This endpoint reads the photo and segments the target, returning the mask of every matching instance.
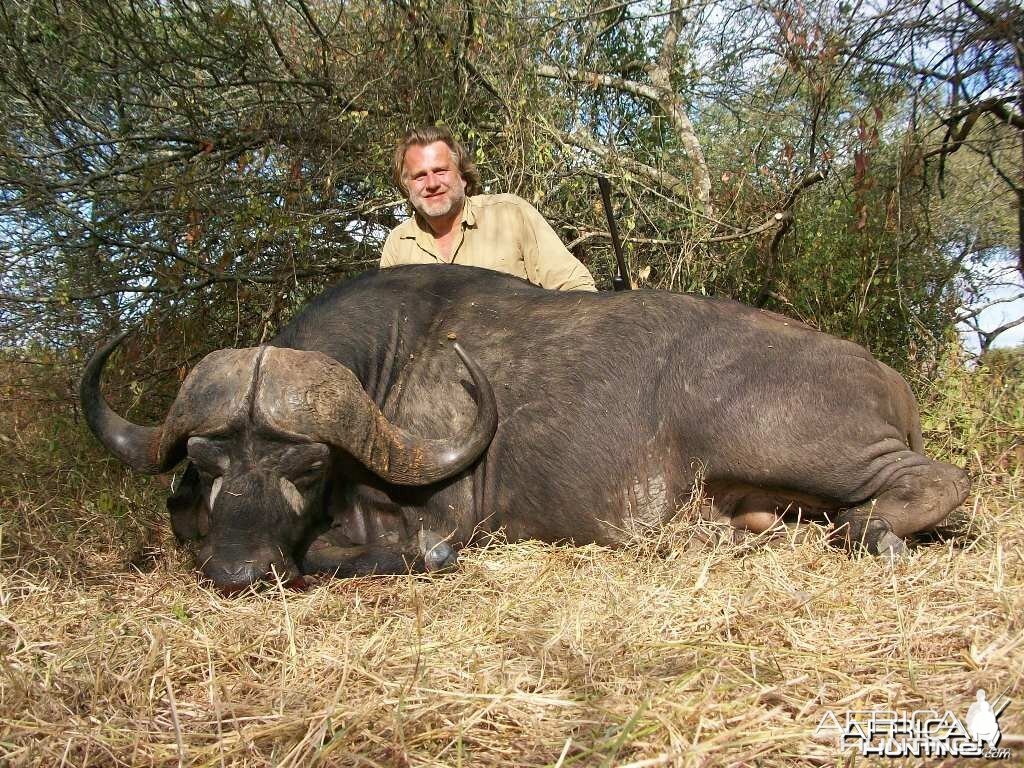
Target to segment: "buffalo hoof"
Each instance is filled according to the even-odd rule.
[[[453,569],[457,565],[458,555],[454,548],[437,533],[423,530],[419,535],[419,542],[425,568],[427,572],[435,572]]]
[[[882,536],[878,537],[869,551],[874,555],[879,556],[885,556],[895,559],[903,556],[907,553],[906,542],[890,530],[885,532]]]
[[[860,550],[875,556],[883,556],[893,560],[904,556],[907,550],[905,541],[893,532],[890,524],[882,518],[865,518],[851,516],[845,520],[841,516],[838,521],[839,525],[837,530],[850,548],[854,550]]]
[[[424,563],[428,572],[434,572],[454,569],[458,561],[458,556],[456,552],[450,545],[445,542],[440,542],[429,550],[424,556]]]

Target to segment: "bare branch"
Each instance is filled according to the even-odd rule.
[[[1024,299],[1024,291],[1014,295],[993,300],[979,306],[970,308],[969,311],[962,313],[955,318],[954,323],[963,323],[972,318],[975,318],[986,311],[994,307],[1004,304],[1016,302]]]

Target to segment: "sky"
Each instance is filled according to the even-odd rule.
[[[1008,252],[1006,258],[992,265],[991,270],[1005,274],[1001,283],[989,289],[979,303],[986,304],[1001,299],[1007,299],[1024,293],[1024,278],[1016,268],[1017,254]],[[979,315],[982,330],[991,330],[1007,322],[1024,316],[1024,298],[1016,298],[1015,300],[993,305]],[[996,348],[1010,347],[1024,344],[1024,323],[999,335],[992,346]],[[976,334],[965,325],[961,324],[960,329],[966,347],[973,352],[977,352],[979,348]]]

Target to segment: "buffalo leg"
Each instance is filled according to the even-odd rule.
[[[911,454],[915,462],[893,475],[870,501],[842,512],[837,517],[836,538],[849,548],[862,548],[872,554],[899,554],[905,547],[903,539],[908,535],[934,527],[965,500],[969,490],[969,481],[964,471],[951,465],[923,458],[918,454]]]
[[[311,542],[301,560],[302,572],[308,574],[331,574],[342,578],[369,575],[391,575],[426,572],[426,568],[422,557],[418,557],[413,547],[404,547],[399,543],[360,544],[351,540],[342,526],[335,526],[323,532]]]
[[[410,555],[396,548],[376,545],[365,545],[349,547],[337,546],[319,539],[312,543],[302,559],[302,571],[306,574],[328,574],[343,578],[371,575],[396,575],[427,572],[422,557]]]
[[[452,569],[457,563],[457,553],[439,533],[420,529],[415,542],[388,544],[375,544],[355,545],[336,527],[315,538],[308,548],[302,560],[302,569],[305,574],[328,573],[342,578],[366,575],[389,575],[432,572]]]

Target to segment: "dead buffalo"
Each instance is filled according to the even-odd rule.
[[[136,426],[117,415],[100,395],[101,370],[119,338],[96,353],[85,369],[80,395],[89,426],[110,452],[141,473],[165,473],[187,457],[190,465],[168,503],[175,535],[196,542],[199,568],[216,585],[231,591],[275,574],[287,580],[315,571],[348,575],[430,570],[453,563],[456,550],[484,532],[504,529],[507,538],[615,545],[670,518],[702,472],[714,516],[739,528],[763,532],[789,508],[830,517],[842,542],[877,554],[902,550],[904,536],[934,526],[967,497],[968,481],[964,471],[923,455],[917,408],[906,382],[860,347],[773,314],[724,300],[654,291],[591,294],[551,292],[499,273],[466,267],[408,266],[364,275],[326,290],[265,346],[212,352],[190,372],[161,427]]]

